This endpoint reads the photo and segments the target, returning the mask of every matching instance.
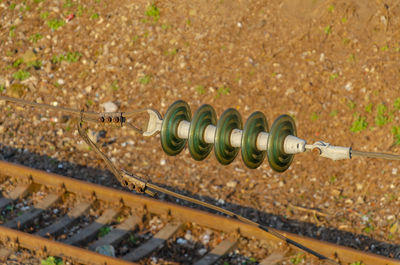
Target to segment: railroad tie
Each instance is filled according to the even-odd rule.
[[[61,198],[61,194],[51,193],[46,196],[46,197],[34,204],[34,208],[27,212],[5,223],[4,226],[10,228],[22,227],[29,222],[34,220],[37,217],[42,214],[42,212],[46,210],[55,204]]]
[[[141,217],[136,215],[130,215],[126,220],[121,223],[114,229],[109,233],[103,237],[99,239],[89,246],[90,251],[91,250],[95,250],[97,247],[105,245],[113,245],[119,242],[124,237],[132,230],[137,226],[141,219]]]
[[[28,191],[30,187],[30,184],[24,184],[18,186],[14,189],[7,193],[3,194],[4,198],[3,196],[0,200],[0,209],[4,208],[7,205],[13,201],[18,199],[19,198],[24,196]]]
[[[162,247],[166,241],[170,238],[179,230],[182,225],[181,223],[168,223],[166,226],[157,233],[149,240],[137,248],[128,253],[122,257],[122,259],[132,261],[136,261],[141,259],[145,257],[151,253],[152,252]]]
[[[285,254],[281,252],[274,252],[260,262],[260,265],[273,265],[277,264],[281,262],[285,259]]]
[[[36,235],[44,237],[44,236],[49,235],[55,236],[63,229],[72,225],[79,220],[77,218],[84,214],[90,209],[91,205],[91,203],[87,202],[82,202],[75,206],[72,210],[57,221],[49,226],[42,229],[37,232],[36,231]]]
[[[96,219],[93,223],[84,228],[79,232],[71,237],[63,241],[63,243],[73,245],[77,244],[83,241],[90,241],[96,234],[99,230],[110,222],[120,213],[120,210],[110,209],[106,209],[100,217]]]
[[[211,251],[208,253],[198,261],[193,264],[196,265],[207,265],[214,264],[217,260],[221,258],[227,254],[236,247],[237,243],[236,239],[234,241],[227,239],[225,239],[219,244]]]

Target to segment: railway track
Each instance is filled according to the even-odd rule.
[[[230,218],[164,202],[122,191],[109,188],[5,162],[0,160],[0,169],[2,196],[0,200],[1,215],[0,236],[0,258],[6,263],[9,255],[20,250],[27,251],[40,258],[52,257],[61,257],[71,264],[214,264],[252,264],[291,264],[305,259],[305,264],[324,264],[314,257],[305,255],[269,234],[249,225]],[[331,258],[341,264],[347,264],[358,261],[368,264],[400,264],[399,261],[280,231],[284,235]]]

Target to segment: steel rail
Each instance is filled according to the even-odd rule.
[[[0,241],[6,242],[10,241],[17,242],[19,246],[35,251],[44,252],[49,255],[54,256],[62,257],[71,258],[76,262],[83,264],[94,265],[106,264],[119,265],[140,265],[137,263],[131,262],[116,258],[107,256],[85,249],[62,243],[24,232],[8,228],[0,225]]]
[[[226,233],[234,233],[239,231],[241,235],[249,238],[253,237],[260,240],[270,240],[274,242],[282,242],[282,241],[252,225],[241,222],[237,220],[182,206],[177,205],[130,193],[125,191],[117,190],[95,184],[61,176],[55,174],[18,165],[3,161],[0,161],[0,173],[17,178],[31,178],[34,183],[59,187],[62,186],[68,191],[84,195],[91,196],[94,194],[99,199],[113,203],[118,203],[122,202],[127,206],[134,208],[140,208],[144,207],[150,212],[157,214],[168,214],[180,220],[188,222],[195,222],[200,225],[222,231]],[[318,240],[290,233],[284,231],[276,230],[278,232],[295,241],[300,243],[305,246],[316,249],[322,254],[334,259],[338,259],[343,263],[350,263],[356,261],[361,260],[366,264],[382,265],[386,264],[400,265],[400,260],[396,260],[381,256]]]

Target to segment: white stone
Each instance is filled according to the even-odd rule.
[[[187,244],[187,240],[186,240],[182,238],[178,238],[176,242],[177,244],[182,245]]]
[[[100,253],[101,254],[113,257],[115,257],[115,250],[113,246],[111,245],[101,245],[103,246],[99,246],[96,248],[96,252]]]
[[[110,101],[102,104],[101,105],[104,109],[105,112],[116,112],[118,108],[116,104]]]
[[[351,91],[353,87],[352,84],[352,82],[350,82],[346,83],[347,84],[343,87],[348,91]]]
[[[231,188],[235,188],[237,186],[237,182],[235,181],[229,181],[228,183],[227,181],[227,185],[226,183],[227,187]]]
[[[192,239],[192,235],[190,230],[187,230],[185,236],[184,237],[187,241],[191,241]]]
[[[198,254],[201,256],[202,256],[207,253],[207,249],[206,248],[202,248],[198,250]]]

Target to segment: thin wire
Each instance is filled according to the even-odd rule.
[[[381,158],[391,160],[400,160],[400,155],[388,154],[386,153],[370,152],[361,151],[351,150],[351,156],[356,156],[374,158]]]
[[[241,221],[244,223],[255,226],[289,244],[293,245],[322,260],[326,260],[328,262],[332,264],[339,264],[334,261],[319,253],[281,234],[273,229],[266,226],[261,225],[242,216],[228,210],[196,199],[177,193],[171,191],[151,183],[147,183],[147,186],[151,189],[164,193],[183,200],[188,201],[225,214]]]
[[[169,190],[147,182],[146,187],[172,196],[195,204],[200,205],[227,215],[239,220],[244,223],[257,227],[262,230],[284,241],[289,244],[293,245],[318,258],[325,261],[330,264],[339,264],[334,261],[319,253],[291,239],[286,237],[273,229],[266,226],[261,225],[242,216],[235,213],[214,205],[189,197]],[[121,170],[116,168],[114,164],[111,161],[96,145],[88,136],[85,131],[82,127],[82,120],[78,124],[78,129],[79,133],[86,143],[91,146],[96,153],[105,161],[106,165],[115,176],[122,185],[126,186],[123,181]]]
[[[3,100],[11,102],[29,106],[41,108],[50,109],[57,111],[66,112],[80,117],[81,115],[81,111],[79,110],[64,107],[60,107],[42,103],[38,103],[24,100],[22,99],[9,97],[7,96],[0,96],[0,100]],[[86,117],[97,118],[101,115],[106,114],[118,114],[121,112],[100,112],[84,111],[83,113],[83,117],[86,118]],[[145,108],[147,109],[140,109],[128,112],[124,112],[124,117],[128,118],[136,114],[145,112],[149,109]]]
[[[132,124],[122,121],[122,119],[124,120],[138,114],[147,112],[148,108],[144,109],[140,109],[128,112],[102,112],[82,111],[74,109],[64,107],[60,107],[47,104],[39,103],[28,101],[22,99],[14,98],[6,96],[0,96],[0,100],[3,100],[23,105],[26,105],[38,108],[43,108],[48,110],[61,111],[59,112],[69,113],[73,115],[81,118],[81,121],[83,121],[101,124],[98,120],[98,118],[107,115],[120,115],[121,121],[121,127],[123,123],[130,128],[143,135],[143,130],[139,128]]]

